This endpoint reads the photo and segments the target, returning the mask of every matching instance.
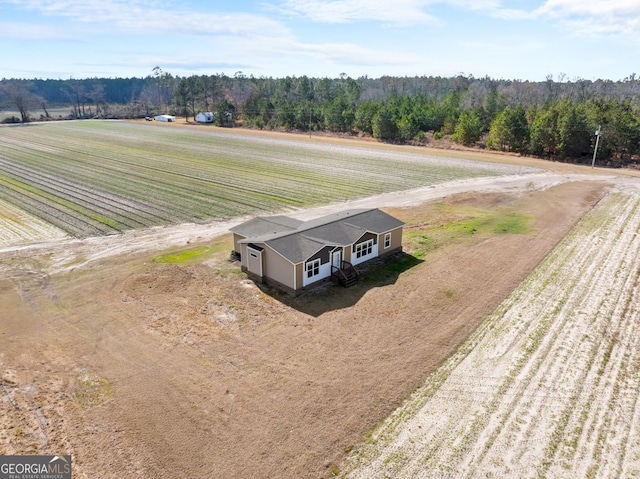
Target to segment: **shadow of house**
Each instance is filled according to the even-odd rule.
[[[356,305],[369,290],[394,284],[400,275],[424,262],[424,261],[402,251],[371,261],[360,268],[360,280],[358,284],[348,288],[343,288],[330,281],[326,281],[315,287],[295,296],[284,292],[279,288],[265,284],[258,284],[259,288],[266,294],[286,305],[310,316],[317,317],[329,311],[347,308]]]
[[[354,286],[359,280],[359,269],[367,263],[402,251],[402,234],[405,223],[378,209],[355,209],[340,212],[305,222],[284,216],[257,217],[233,228],[234,250],[241,262],[241,269],[258,284],[267,284],[281,289],[291,295],[296,296],[329,280],[346,287]]]

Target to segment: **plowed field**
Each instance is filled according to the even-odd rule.
[[[347,290],[330,285],[295,299],[249,282],[229,256],[231,240],[224,232],[237,220],[150,228],[91,238],[57,238],[31,245],[28,241],[0,248],[0,454],[72,454],[75,478],[194,477],[271,478],[364,477],[626,477],[638,473],[640,407],[638,272],[640,268],[640,182],[631,173],[594,175],[591,169],[505,157],[505,161],[552,168],[557,171],[498,178],[463,179],[365,198],[351,199],[292,214],[309,218],[350,207],[378,206],[405,221],[405,254],[364,272],[361,283]]]
[[[323,204],[462,179],[531,173],[536,170],[525,167],[436,156],[417,149],[400,154],[389,148],[372,148],[359,143],[343,144],[320,143],[305,137],[253,136],[232,134],[219,129],[175,128],[131,122],[101,121],[82,121],[0,127],[0,199],[76,237],[89,237],[152,226],[208,221]]]

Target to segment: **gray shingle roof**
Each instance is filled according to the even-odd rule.
[[[272,217],[257,217],[230,230],[247,237],[243,242],[264,243],[295,264],[304,261],[326,246],[347,246],[352,244],[367,232],[379,234],[389,231],[404,225],[403,222],[377,209],[347,210],[305,222],[301,222],[284,216]],[[298,226],[294,227],[297,221]]]
[[[246,237],[256,237],[271,234],[275,234],[287,231],[296,230],[299,226],[303,224],[303,221],[284,216],[271,216],[269,217],[256,217],[246,222],[231,228],[230,231]]]

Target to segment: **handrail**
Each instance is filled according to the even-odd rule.
[[[338,274],[342,276],[342,278],[346,280],[346,276],[344,270],[335,266],[332,265],[332,276],[337,273]]]
[[[349,278],[353,276],[358,280],[359,278],[359,274],[356,268],[349,262],[345,261],[341,261],[341,267],[331,265],[331,277],[337,279],[344,284],[348,283]]]
[[[342,269],[350,272],[354,272],[357,278],[358,276],[359,278],[359,274],[357,270],[351,263],[346,261],[342,261]]]

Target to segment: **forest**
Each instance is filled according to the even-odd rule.
[[[612,166],[635,164],[640,157],[640,79],[634,73],[620,81],[569,79],[563,74],[538,82],[484,78],[460,75],[453,77],[362,77],[354,79],[342,73],[338,78],[311,78],[306,76],[278,78],[247,76],[240,71],[231,76],[224,74],[175,76],[156,66],[146,78],[30,79],[0,79],[0,110],[17,112],[19,116],[9,116],[4,122],[21,122],[58,119],[107,118],[140,118],[168,112],[194,122],[197,112],[212,111],[218,126],[369,136],[384,142],[426,144],[433,140],[447,139],[464,146],[531,155],[556,161],[591,162],[597,139],[597,164]],[[69,115],[50,115],[48,109],[68,105]],[[37,110],[43,112],[37,117],[30,113]]]

